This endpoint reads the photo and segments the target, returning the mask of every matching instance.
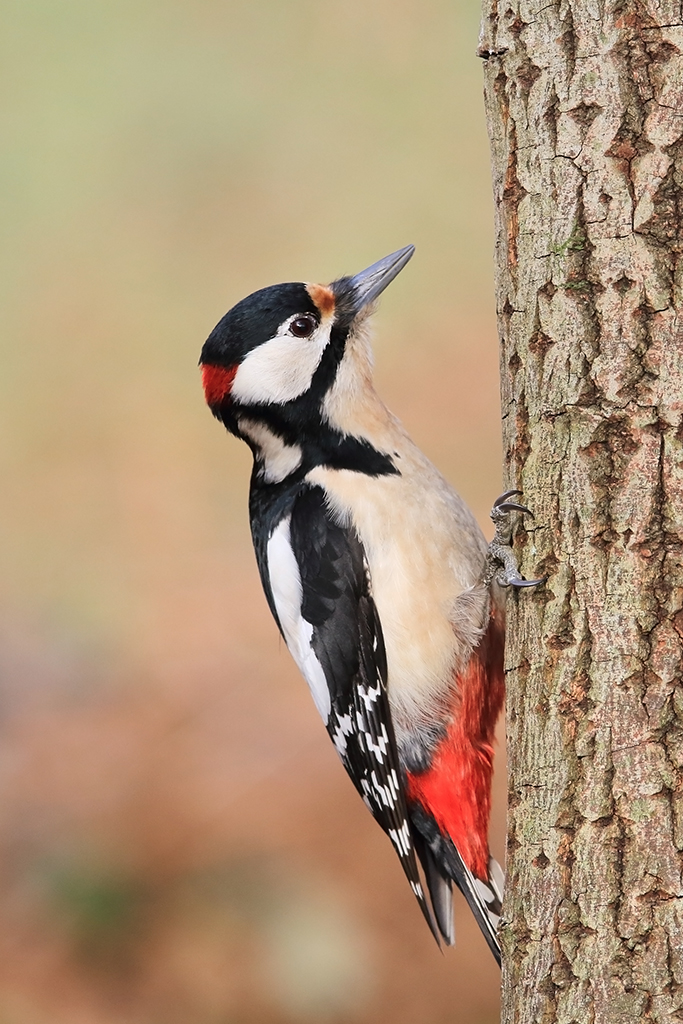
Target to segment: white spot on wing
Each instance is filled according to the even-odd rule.
[[[382,723],[381,729],[382,735],[379,737],[377,745],[374,742],[370,733],[365,734],[366,745],[368,752],[373,754],[379,763],[383,765],[388,746],[388,737],[384,723]]]
[[[396,800],[398,796],[399,792],[398,780],[394,769],[392,769],[388,778],[388,785],[390,789],[393,799]]]
[[[359,695],[362,699],[367,709],[370,709],[380,696],[381,690],[379,682],[375,689],[370,688],[366,688],[362,685],[359,685]]]
[[[313,627],[301,616],[302,594],[300,574],[290,539],[290,520],[286,517],[275,529],[267,545],[267,558],[270,583],[276,609],[289,650],[308,684],[315,704],[323,720],[327,725],[331,709],[331,699],[324,672],[311,646]]]
[[[404,820],[403,824],[399,830],[389,829],[388,834],[400,856],[409,856],[411,848],[411,839],[409,829],[408,822]]]
[[[338,752],[341,756],[345,755],[347,747],[346,737],[353,732],[353,725],[351,717],[348,713],[338,717],[336,727],[332,737],[334,744]]]
[[[378,779],[375,772],[373,771],[370,776],[373,788],[377,797],[378,797],[380,802],[392,810],[395,806],[395,799],[390,787],[385,787]]]

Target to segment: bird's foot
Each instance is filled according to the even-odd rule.
[[[545,582],[545,578],[526,580],[520,574],[515,554],[511,546],[512,528],[511,513],[518,512],[529,515],[533,518],[533,514],[529,508],[509,499],[523,492],[517,490],[505,491],[495,502],[490,515],[495,527],[495,535],[489,546],[484,582],[488,586],[494,581],[503,587],[513,586],[518,588],[533,587]]]

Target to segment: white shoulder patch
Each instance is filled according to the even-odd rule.
[[[301,580],[297,562],[291,545],[290,534],[290,520],[288,516],[279,523],[268,542],[267,556],[269,579],[275,605],[288,648],[308,685],[317,709],[327,726],[331,709],[331,698],[325,675],[311,644],[313,628],[301,615],[302,595]]]

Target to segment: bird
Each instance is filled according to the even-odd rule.
[[[304,679],[342,762],[361,798],[390,840],[436,943],[454,945],[453,886],[461,890],[498,964],[502,955],[498,935],[504,877],[488,846],[494,732],[503,704],[504,586],[533,586],[542,581],[522,579],[509,543],[512,513],[531,511],[512,499],[521,491],[506,491],[493,506],[496,534],[490,548],[469,507],[411,439],[374,389],[370,323],[379,296],[412,258],[411,244],[353,274],[326,284],[291,282],[264,287],[236,303],[211,331],[201,351],[200,364],[206,402],[215,418],[251,448],[253,464],[249,493],[250,524],[257,564],[269,609]]]

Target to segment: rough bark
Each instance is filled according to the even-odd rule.
[[[683,690],[681,686],[683,597],[683,17],[679,1],[586,0],[528,3],[523,0],[485,0],[480,54],[484,60],[496,211],[497,304],[500,336],[506,485],[520,487],[537,517],[518,537],[526,576],[549,575],[544,589],[508,596],[507,709],[509,764],[508,882],[503,924],[503,1021],[516,1024],[663,1021],[683,1021]]]

